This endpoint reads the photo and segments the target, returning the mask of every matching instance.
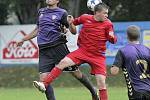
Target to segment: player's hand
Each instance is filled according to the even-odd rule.
[[[74,18],[72,15],[68,15],[67,18],[68,23],[71,24],[73,23],[74,19]]]
[[[17,47],[22,46],[24,42],[25,41],[21,40],[16,43],[17,45]]]
[[[113,75],[117,75],[119,72],[119,68],[115,66],[114,66],[110,68],[111,74]]]
[[[63,29],[63,33],[67,33],[68,31],[68,30],[64,25]]]
[[[109,37],[110,35],[113,39],[114,37],[114,32],[110,31],[109,33]]]

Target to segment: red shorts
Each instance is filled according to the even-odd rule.
[[[67,57],[68,57],[73,60],[73,62],[77,64],[78,65],[82,64],[83,63],[88,63],[91,67],[91,74],[101,74],[106,76],[106,57],[105,56],[95,55],[84,50],[80,48],[76,50],[67,55]]]

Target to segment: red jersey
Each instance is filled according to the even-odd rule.
[[[76,18],[75,19],[73,23],[75,25],[83,24],[82,29],[81,27],[80,33],[78,38],[78,42],[79,48],[81,48],[86,51],[96,54],[100,55],[104,55],[106,50],[106,42],[108,41],[112,43],[116,43],[117,39],[115,35],[114,34],[113,26],[112,22],[108,19],[107,20],[103,22],[97,21],[95,20],[93,15],[89,15],[86,14],[82,15],[80,17]],[[110,35],[110,33],[114,35],[115,36]]]

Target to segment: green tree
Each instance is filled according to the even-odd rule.
[[[19,24],[35,24],[36,22],[38,10],[40,8],[46,6],[45,4],[45,0],[0,0],[0,23],[1,25],[6,24],[7,20],[8,17],[6,16],[13,14],[11,13],[15,13],[15,14],[17,17],[19,21]],[[69,7],[68,1],[70,0],[61,0],[60,3],[60,7],[61,7],[65,9],[69,10],[69,9],[68,5]]]
[[[149,17],[150,12],[150,8],[149,3],[150,5],[150,0],[101,0],[104,2],[110,5],[110,13],[109,15],[111,20],[114,21],[149,21],[150,19],[150,15]],[[18,19],[20,24],[32,24],[36,23],[37,16],[37,12],[39,8],[45,6],[45,0],[0,0],[0,24],[6,24],[8,15],[14,12]],[[84,13],[88,13],[88,9],[86,5],[87,0],[61,0],[60,4],[62,5],[60,6],[68,10],[68,13],[73,15],[76,17]]]
[[[150,19],[150,15],[149,17],[150,12],[149,8],[150,9],[149,3],[150,5],[150,0],[106,0],[104,1],[109,1],[111,6],[110,17],[112,21],[149,21]]]
[[[3,1],[0,0],[0,25],[7,24],[6,19],[7,21],[8,10],[7,12],[8,7],[7,3]]]
[[[15,12],[16,16],[17,16],[20,23],[21,24],[31,24],[36,23],[36,18],[38,9],[43,5],[43,1],[39,0],[10,0],[10,6],[9,10],[12,12]]]
[[[109,16],[112,21],[150,21],[150,18],[149,13],[150,15],[150,10],[149,10],[150,8],[149,3],[150,5],[150,0],[102,0],[102,1],[110,6],[110,9]],[[80,4],[80,12],[78,13],[82,14],[87,12],[88,10],[86,4],[87,0],[79,0],[81,1]]]

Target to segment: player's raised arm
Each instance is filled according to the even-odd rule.
[[[69,29],[72,34],[76,34],[77,30],[76,32],[76,27],[73,23],[74,19],[72,15],[68,15],[67,19],[69,24]]]
[[[113,24],[111,22],[109,26],[108,24],[107,31],[107,37],[108,41],[114,44],[117,42],[117,38],[114,33]]]
[[[76,26],[82,24],[83,23],[84,15],[86,14],[84,14],[79,17],[74,19],[72,15],[70,15],[68,16],[68,20],[70,27],[69,28],[71,32],[76,34]]]
[[[36,28],[29,34],[28,34],[23,38],[19,41],[17,42],[17,46],[22,46],[25,40],[26,41],[27,41],[36,37],[38,32],[38,29],[36,25]]]

